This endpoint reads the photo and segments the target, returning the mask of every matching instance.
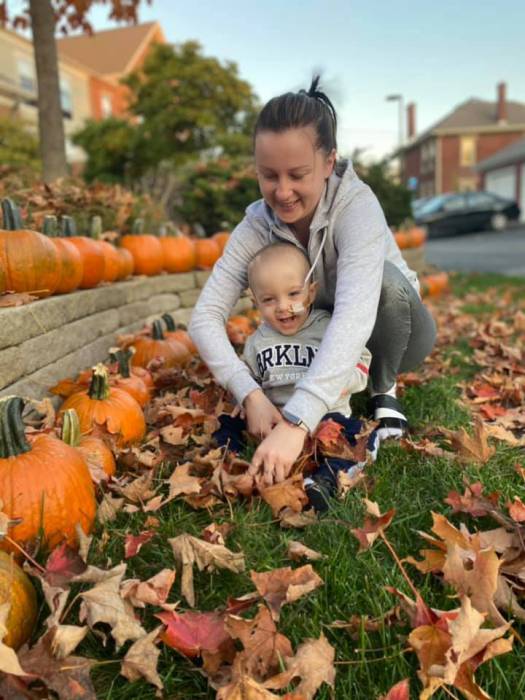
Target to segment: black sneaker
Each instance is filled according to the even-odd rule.
[[[378,441],[382,441],[389,438],[398,439],[407,434],[408,430],[408,422],[399,401],[395,398],[387,394],[378,394],[371,398],[370,403],[370,409],[371,417],[379,423],[377,430]]]
[[[326,512],[330,506],[330,499],[334,497],[337,493],[337,476],[333,473],[324,473],[320,474],[316,473],[312,477],[305,479],[305,492],[308,498],[309,504],[317,512]]]

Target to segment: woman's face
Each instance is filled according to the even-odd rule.
[[[255,140],[255,162],[259,186],[264,199],[282,221],[292,227],[298,233],[307,233],[318,203],[324,190],[325,182],[332,172],[335,161],[335,150],[328,157],[323,149],[316,148],[316,133],[312,126],[290,129],[283,132],[263,131],[257,133]]]

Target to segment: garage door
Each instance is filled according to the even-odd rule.
[[[516,174],[517,170],[515,166],[511,166],[487,172],[485,179],[485,189],[488,191],[506,198],[515,199],[516,197]]]

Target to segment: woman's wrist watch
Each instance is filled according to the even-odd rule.
[[[310,432],[308,427],[301,418],[291,413],[286,410],[282,410],[282,414],[286,421],[294,426],[299,427],[303,430],[308,434]]]

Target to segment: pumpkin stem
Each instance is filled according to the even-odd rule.
[[[173,318],[170,313],[164,313],[161,318],[164,322],[166,326],[167,331],[172,332],[176,331],[177,327]]]
[[[112,362],[117,362],[119,374],[124,378],[128,378],[131,376],[130,367],[130,361],[135,351],[135,347],[130,347],[126,349],[114,348],[110,348],[110,358]]]
[[[72,216],[63,215],[61,220],[62,226],[62,237],[72,237],[77,235],[76,225],[75,221]]]
[[[141,218],[137,218],[134,222],[132,228],[132,233],[135,234],[139,235],[143,234],[144,228],[144,220]]]
[[[22,418],[22,414],[24,403],[22,398],[15,396],[8,396],[0,399],[0,458],[5,459],[11,457],[15,457],[31,450],[31,448],[25,437],[25,428]]]
[[[91,399],[98,400],[104,400],[108,398],[110,394],[109,380],[107,368],[101,363],[99,363],[93,368],[93,372],[88,394]]]
[[[43,227],[42,229],[43,233],[49,237],[58,237],[58,226],[57,217],[53,215],[46,215],[44,218]]]
[[[102,220],[101,216],[97,215],[92,217],[90,227],[90,237],[96,240],[100,240],[102,231]]]
[[[23,225],[19,209],[13,201],[8,198],[4,198],[1,203],[3,219],[3,226],[5,230],[22,230]]]
[[[164,340],[164,336],[162,328],[161,321],[159,320],[155,320],[152,325],[152,338],[155,340]]]
[[[80,426],[78,415],[75,409],[67,409],[63,415],[63,422],[61,436],[62,441],[69,445],[69,446],[76,447],[80,444],[80,439],[81,435]]]

